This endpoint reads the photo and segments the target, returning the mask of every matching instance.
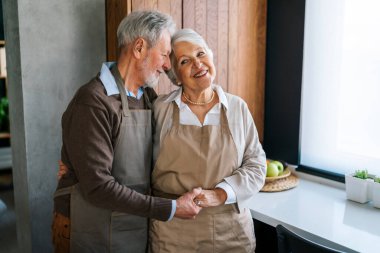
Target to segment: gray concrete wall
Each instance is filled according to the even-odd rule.
[[[8,95],[10,100],[11,140],[13,163],[15,198],[19,252],[52,252],[51,237],[50,229],[52,216],[53,200],[52,196],[56,186],[57,161],[60,157],[61,135],[60,119],[63,112],[77,88],[86,82],[97,73],[106,57],[105,18],[105,0],[3,0],[3,7],[7,54],[8,78]]]

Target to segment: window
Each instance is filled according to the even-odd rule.
[[[380,34],[378,30],[380,26],[380,17],[378,13],[380,1],[372,1],[342,0],[336,1],[324,0],[312,1],[306,1],[303,71],[301,113],[301,121],[300,164],[344,174],[353,170],[365,168],[380,176]]]
[[[266,97],[265,114],[264,147],[269,158],[282,159],[298,165],[302,169],[343,182],[343,174],[358,169],[367,169],[372,173],[380,176],[380,35],[377,31],[380,26],[380,17],[376,14],[380,7],[380,2],[372,0],[359,1],[355,0],[323,0],[313,1],[291,0],[286,5],[280,6],[268,2]]]

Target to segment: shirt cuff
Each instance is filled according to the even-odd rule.
[[[172,208],[170,216],[168,220],[166,221],[168,221],[172,220],[176,211],[176,200],[172,200]]]
[[[224,182],[220,182],[222,183],[217,184],[215,188],[219,188],[223,189],[226,193],[227,194],[227,198],[225,202],[225,204],[232,204],[237,202],[237,200],[236,195],[232,187],[227,183],[223,181]]]

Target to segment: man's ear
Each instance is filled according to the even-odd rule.
[[[133,52],[134,56],[138,59],[141,59],[145,54],[147,42],[142,38],[137,38],[133,45]]]

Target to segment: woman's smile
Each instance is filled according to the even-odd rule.
[[[205,76],[208,72],[208,70],[201,70],[199,71],[192,77],[196,78],[200,78]]]

